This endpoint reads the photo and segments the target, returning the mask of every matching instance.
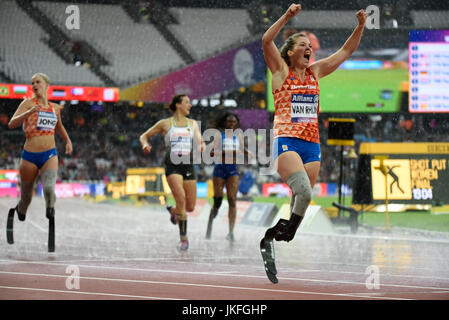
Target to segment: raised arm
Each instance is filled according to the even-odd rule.
[[[285,62],[280,55],[279,51],[274,42],[276,37],[289,20],[295,16],[300,12],[301,8],[301,4],[292,4],[286,12],[265,32],[262,38],[262,43],[265,60],[268,67],[274,76],[277,73],[286,69],[288,74],[288,67]]]
[[[367,17],[366,13],[362,10],[359,10],[356,14],[358,21],[358,25],[354,30],[351,35],[340,49],[329,57],[320,60],[311,65],[310,69],[311,68],[317,78],[319,79],[324,77],[336,70],[347,58],[351,56],[354,51],[358,48],[363,32],[365,25]]]

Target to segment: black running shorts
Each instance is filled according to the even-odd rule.
[[[195,180],[197,179],[195,169],[193,164],[180,164],[176,165],[168,161],[165,161],[165,173],[166,177],[167,177],[172,174],[177,174],[182,175],[184,180]]]

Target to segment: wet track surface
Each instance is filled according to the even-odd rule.
[[[0,199],[0,273],[0,299],[159,299],[226,300],[374,299],[449,299],[449,238],[446,234],[418,232],[402,229],[370,231],[360,228],[357,234],[350,234],[348,228],[341,228],[337,234],[324,234],[301,232],[289,243],[275,243],[279,284],[272,284],[266,277],[259,249],[259,242],[266,228],[237,223],[235,230],[235,243],[225,239],[228,229],[226,214],[220,213],[215,221],[211,240],[205,239],[208,215],[203,212],[197,217],[191,217],[188,222],[188,234],[190,246],[187,252],[178,252],[179,230],[171,224],[166,209],[159,206],[134,207],[90,202],[79,199],[58,199],[56,206],[56,253],[47,253],[48,221],[45,217],[44,201],[34,197],[25,222],[14,221],[14,245],[8,245],[6,241],[6,220],[8,209],[16,204],[16,199]],[[74,269],[79,275],[79,288],[71,286]]]

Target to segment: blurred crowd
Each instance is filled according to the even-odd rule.
[[[158,121],[171,115],[166,105],[157,104],[117,103],[94,104],[80,102],[75,105],[66,104],[62,113],[63,122],[72,140],[74,152],[71,156],[64,155],[65,146],[60,137],[56,139],[60,163],[58,178],[63,181],[101,181],[105,182],[126,181],[126,168],[143,167],[161,167],[165,153],[164,140],[160,135],[151,138],[150,142],[153,147],[151,154],[144,156],[139,141],[139,136]],[[360,142],[449,142],[448,130],[449,122],[446,116],[442,114],[417,115],[396,113],[359,115],[355,115],[355,146],[351,153],[351,147],[343,147],[345,166],[352,168],[356,165],[356,156]],[[7,124],[18,104],[3,100],[0,115],[0,169],[17,169],[25,137],[21,129],[9,130]],[[340,163],[341,147],[327,145],[327,137],[328,117],[335,117],[335,114],[329,115],[321,114],[320,119],[320,130],[322,157],[322,163],[318,182],[338,182],[340,174]],[[214,117],[225,109],[232,111],[235,108],[225,108],[221,105],[214,107],[194,106],[191,110],[191,117],[199,121],[203,131],[213,125]],[[281,182],[279,175],[269,176],[258,175],[259,164],[255,163],[240,166],[241,173],[251,170],[256,178],[256,182],[260,187],[263,182]],[[205,181],[211,178],[213,166],[197,165],[198,181]],[[346,170],[345,181],[353,181],[356,170]],[[271,128],[273,114],[267,126]]]

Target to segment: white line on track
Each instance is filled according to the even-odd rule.
[[[43,292],[62,293],[75,294],[90,295],[95,295],[104,296],[117,297],[126,298],[141,299],[164,300],[181,300],[183,299],[170,298],[158,297],[148,296],[128,295],[120,294],[116,294],[100,292],[88,292],[80,291],[58,290],[52,289],[36,288],[16,287],[4,286],[0,286],[1,289],[23,290],[30,291],[39,291]]]
[[[39,264],[60,265],[86,263],[92,263],[133,262],[137,261],[146,262],[168,262],[191,265],[193,261],[187,261],[182,257],[177,258],[171,257],[163,258],[165,257],[151,258],[135,258],[101,257],[96,256],[96,259],[75,259],[59,260],[55,262],[29,261],[0,260],[0,264],[11,264],[18,263],[25,264],[30,263]],[[365,276],[365,272],[348,271],[338,270],[308,269],[300,268],[302,269],[278,268],[284,273],[294,273],[303,272],[313,273],[311,272],[345,274]],[[402,274],[394,274],[382,272],[382,277],[399,278],[426,279],[444,281],[449,281],[449,277],[430,276],[409,274],[410,275]],[[230,264],[216,263],[216,260],[220,260],[220,257],[198,257],[197,260],[205,260],[210,259],[214,260],[214,266],[235,268],[236,264]],[[195,261],[194,263],[198,265],[210,265],[212,262]],[[223,256],[222,259],[247,259],[240,257],[235,257]],[[260,268],[254,265],[248,266],[244,267],[250,267],[256,270],[263,270],[262,265]],[[360,265],[365,269],[366,265]],[[121,268],[119,267],[109,267],[112,268]]]
[[[40,231],[46,233],[48,232],[48,228],[46,229],[35,222],[34,222],[30,219],[27,220],[30,222],[31,226],[32,225]]]
[[[449,238],[432,239],[422,238],[415,238],[402,236],[392,235],[388,236],[376,235],[350,234],[326,233],[312,232],[300,232],[299,235],[325,236],[328,237],[341,237],[345,238],[364,239],[373,239],[391,241],[419,242],[430,243],[440,243],[445,244],[449,243]]]
[[[104,266],[82,265],[76,265],[80,268],[102,269],[132,271],[140,272],[163,273],[172,273],[176,274],[179,273],[195,275],[210,275],[226,277],[254,278],[265,279],[265,276],[242,274],[232,274],[217,272],[190,271],[184,270],[181,271],[177,270],[157,269],[118,267]],[[311,282],[324,283],[341,284],[362,286],[365,287],[366,283],[364,282],[337,280],[301,278],[293,277],[277,277],[280,280]],[[382,283],[382,287],[389,287],[402,288],[436,290],[449,290],[449,288],[445,288],[424,286],[417,286],[401,284],[390,284]],[[32,262],[36,264],[64,266],[65,264],[50,262]],[[0,271],[0,273],[8,273],[5,271]]]
[[[366,295],[356,295],[341,293],[317,292],[309,291],[287,290],[273,289],[259,288],[247,287],[231,286],[217,285],[193,283],[160,281],[140,280],[113,278],[87,277],[80,276],[79,279],[103,281],[112,281],[132,283],[141,283],[165,285],[183,286],[198,287],[204,287],[222,289],[257,291],[277,293],[305,294],[308,295],[331,296],[351,297],[394,300],[412,300],[414,299],[399,298],[380,296],[382,297]],[[29,276],[67,278],[67,275],[44,274],[34,273],[8,272],[0,271],[0,273],[27,276]]]
[[[352,292],[348,294],[355,295],[371,295],[375,296],[375,295],[379,296],[381,295],[396,294],[394,295],[403,294],[444,294],[449,293],[449,291],[428,291],[410,292],[411,291],[403,292],[384,292],[378,291],[380,292],[375,291],[377,292],[362,292],[360,293]]]
[[[76,263],[80,262],[99,262],[142,261],[157,261],[172,262],[182,264],[192,264],[190,260],[186,261],[185,257],[176,258],[176,257],[138,258],[106,256],[95,255],[92,259],[71,259],[65,261],[72,261]],[[435,276],[429,276],[417,274],[403,275],[394,274],[385,272],[388,270],[405,270],[410,271],[410,269],[420,271],[443,272],[447,272],[447,270],[437,270],[434,268],[429,268],[413,267],[409,266],[405,267],[400,267],[386,266],[382,274],[392,277],[405,277],[429,279],[442,280],[449,280],[449,277]],[[324,269],[299,269],[295,268],[295,271],[300,270],[300,271],[317,272],[326,272],[350,274],[365,274],[365,272],[360,272]],[[362,268],[364,271],[368,264],[341,263],[333,262],[319,262],[316,261],[312,262],[324,265],[340,265],[347,268],[348,266]],[[219,260],[222,258],[226,260],[233,259],[239,259],[244,260],[248,258],[244,257],[238,257],[226,256],[220,257],[210,256],[212,257],[205,256],[201,257],[196,257],[196,260]],[[217,266],[232,267],[236,265],[234,264],[216,263],[218,262],[212,261]],[[196,264],[209,264],[212,262],[195,261]],[[34,242],[26,241],[23,243],[34,244]],[[289,272],[289,268],[284,268],[284,272]],[[308,263],[308,261],[304,261],[303,262]]]
[[[318,264],[326,266],[328,265],[335,268],[335,266],[363,268],[364,271],[368,264],[354,263],[340,263],[332,261],[328,262],[313,260],[312,258],[308,258],[308,260],[301,261],[305,264],[313,263],[314,264]],[[396,270],[415,270],[420,271],[443,272],[448,272],[447,268],[443,270],[432,268],[427,268],[408,266],[386,266],[385,269]],[[334,270],[324,269],[315,269],[315,271],[324,272],[349,273],[353,272],[347,271]],[[176,263],[182,263],[187,264],[192,262],[190,261],[177,261],[174,259]],[[226,266],[226,264],[213,263],[216,265],[222,265]],[[438,279],[440,277],[435,277],[429,276],[429,277]],[[195,262],[199,264],[207,262],[205,262]],[[443,279],[449,279],[449,278],[445,277],[440,278]],[[415,277],[415,275],[411,275],[411,277]],[[232,266],[232,263],[227,265]],[[364,272],[359,274],[365,274]],[[416,277],[420,277],[417,274]]]

